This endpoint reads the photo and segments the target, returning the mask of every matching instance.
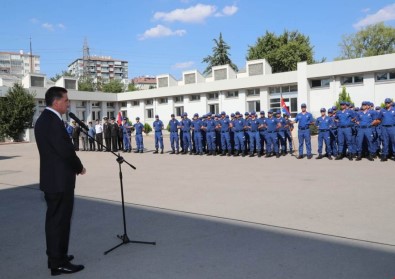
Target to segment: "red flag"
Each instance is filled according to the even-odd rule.
[[[117,124],[120,125],[122,124],[122,116],[121,112],[118,112],[117,119]]]
[[[287,106],[286,105],[284,100],[281,94],[280,104],[283,115],[284,114],[290,115],[290,113]]]

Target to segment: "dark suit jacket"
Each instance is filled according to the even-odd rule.
[[[55,113],[49,110],[45,109],[37,120],[35,126],[35,137],[40,156],[40,189],[45,192],[52,193],[63,192],[73,190],[75,186],[76,174],[82,173],[83,166],[74,149],[74,147],[67,133],[63,123]]]

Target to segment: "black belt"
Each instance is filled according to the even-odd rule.
[[[353,125],[350,125],[346,126],[340,126],[340,128],[351,128],[352,126]]]
[[[227,133],[229,131],[221,131],[221,133]]]
[[[382,125],[382,127],[394,127],[395,125],[395,124],[393,125]]]
[[[321,129],[323,130],[319,130],[319,132],[328,132],[330,130],[328,129]]]
[[[359,128],[364,129],[373,127],[369,125],[370,126],[359,126]]]
[[[179,131],[171,131],[171,133],[177,133]]]
[[[310,128],[308,128],[299,128],[299,130],[306,130]]]
[[[267,131],[267,133],[274,133],[278,131],[276,131]]]

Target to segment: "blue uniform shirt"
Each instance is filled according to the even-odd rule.
[[[181,130],[184,132],[189,132],[192,124],[192,121],[189,119],[187,118],[180,121]]]
[[[203,122],[203,126],[207,128],[207,130],[205,131],[210,132],[215,132],[216,122],[215,120],[211,119],[209,120],[207,120]]]
[[[348,109],[344,110],[346,111],[337,111],[335,118],[337,121],[338,119],[338,126],[342,127],[343,126],[352,126],[353,124],[352,120],[355,116],[354,112]]]
[[[199,119],[194,120],[192,122],[192,126],[194,130],[195,134],[196,132],[200,133],[201,132],[201,128],[203,124],[201,120]]]
[[[163,126],[163,122],[160,120],[155,120],[153,123],[153,127],[155,132],[161,132]]]
[[[256,119],[248,119],[246,124],[249,128],[248,127],[248,131],[255,132],[259,131],[258,130],[259,123],[258,119],[254,118]]]
[[[367,111],[366,113],[363,111],[361,111],[356,114],[356,119],[359,123],[359,126],[363,127],[370,126],[373,121],[377,119],[377,115],[376,112],[371,111]]]
[[[135,129],[136,133],[136,135],[142,134],[143,128],[144,130],[144,126],[141,122],[137,122],[139,123],[136,123],[133,125]]]
[[[265,121],[266,118],[265,117],[261,117],[257,119],[259,124],[259,126],[265,124],[266,124]],[[266,127],[264,127],[258,130],[262,131],[265,131],[266,129]]]
[[[309,126],[314,120],[312,114],[308,112],[304,113],[306,114],[300,113],[298,113],[295,118],[295,122],[298,123],[299,123],[299,129],[301,128],[305,129],[309,128]]]
[[[122,127],[122,131],[124,135],[127,134],[131,134],[130,124],[127,122],[123,124]]]
[[[178,126],[180,126],[180,122],[176,119],[172,120],[169,121],[170,132],[178,132]]]
[[[287,120],[286,122],[285,118],[281,117],[280,118],[276,118],[278,123],[282,124],[281,125],[281,128],[280,126],[279,131],[284,131],[285,129],[286,124],[287,126]]]
[[[264,121],[267,127],[267,131],[269,132],[273,132],[277,130],[277,124],[278,122],[276,118],[272,117],[270,118],[265,118],[265,120]]]
[[[234,120],[233,124],[234,126],[234,131],[236,132],[240,132],[244,130],[245,123],[245,119],[244,119],[240,117],[240,118]]]
[[[227,132],[229,131],[229,127],[231,122],[228,118],[223,118],[225,119],[221,119],[220,118],[219,123],[221,126],[221,132]]]
[[[381,125],[395,125],[395,107],[392,106],[389,110],[385,109],[383,109],[380,111],[379,118],[382,122],[381,121]]]
[[[331,117],[327,116],[323,117],[321,116],[316,119],[315,124],[318,128],[320,130],[329,130],[331,128],[332,124],[333,121]]]

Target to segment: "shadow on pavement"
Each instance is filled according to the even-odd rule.
[[[158,245],[129,244],[123,245],[106,256],[102,253],[120,242],[116,235],[123,233],[121,203],[76,196],[69,253],[75,256],[75,263],[85,265],[85,270],[74,275],[73,278],[153,278],[185,279],[194,278],[260,278],[278,279],[294,278],[313,279],[394,278],[395,274],[395,247],[336,238],[242,222],[127,204],[126,216],[129,239],[144,241],[156,241]],[[0,266],[1,278],[50,278],[46,265],[44,226],[45,201],[41,192],[37,188],[37,184],[0,191],[0,217],[1,225]]]

